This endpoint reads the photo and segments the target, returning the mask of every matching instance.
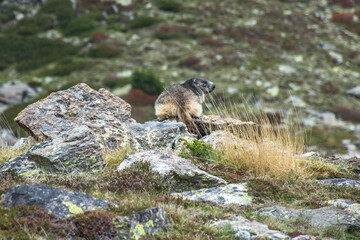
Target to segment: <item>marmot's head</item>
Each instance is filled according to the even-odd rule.
[[[200,95],[211,93],[215,88],[215,84],[210,81],[199,78],[191,78],[182,84],[191,89],[195,94]]]

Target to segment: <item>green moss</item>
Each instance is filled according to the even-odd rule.
[[[34,35],[42,31],[44,31],[50,29],[54,26],[54,19],[50,16],[52,15],[44,14],[38,14],[31,18],[26,17],[16,24],[14,28],[9,30],[11,32],[16,33],[20,35],[27,36]]]
[[[10,35],[4,37],[0,36],[0,65],[4,68],[12,64],[16,64],[16,69],[21,72],[33,70],[41,66],[60,59],[66,56],[73,55],[77,53],[78,48],[74,47],[69,44],[65,43],[61,41],[55,41],[47,39],[43,39],[35,37],[25,37]]]
[[[140,16],[135,19],[131,21],[128,22],[128,27],[132,29],[135,29],[148,27],[153,25],[161,21],[157,18],[144,16]]]
[[[200,141],[196,139],[191,142],[184,141],[185,143],[185,148],[180,155],[183,157],[188,158],[198,158],[213,159],[217,157],[218,157],[219,153],[215,150],[214,150],[210,144],[206,144],[204,141]]]
[[[153,71],[144,69],[136,69],[133,73],[131,78],[131,82],[134,89],[135,88],[140,89],[147,93],[152,94],[160,94],[163,90],[163,88],[162,84],[159,79],[155,74]]]
[[[164,11],[175,12],[179,12],[181,11],[183,7],[181,3],[179,1],[173,0],[160,0],[156,3],[159,8],[160,9]]]

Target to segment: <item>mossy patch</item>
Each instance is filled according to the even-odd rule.
[[[136,29],[148,27],[153,25],[161,21],[160,20],[160,19],[154,17],[140,16],[136,18],[135,19],[128,22],[128,28],[132,29]]]

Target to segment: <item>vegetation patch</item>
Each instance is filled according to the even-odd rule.
[[[175,0],[158,0],[156,3],[159,9],[163,10],[164,11],[175,12],[179,12],[181,11],[183,7],[181,3],[179,1]]]
[[[136,69],[133,73],[131,77],[131,83],[133,88],[135,88],[140,89],[149,94],[159,94],[163,91],[163,87],[161,83],[159,78],[157,77],[153,71],[145,69]]]
[[[91,48],[89,52],[89,56],[93,58],[113,58],[118,56],[122,53],[120,49],[116,46],[108,44],[104,44],[96,46],[95,46]]]
[[[74,47],[69,44],[59,41],[55,41],[47,39],[43,39],[35,37],[24,37],[11,35],[6,37],[0,36],[0,70],[6,68],[12,64],[16,64],[16,69],[21,72],[30,71],[52,62],[56,61],[62,58],[76,54],[79,48]]]
[[[42,71],[41,75],[46,76],[66,76],[75,71],[79,71],[84,70],[89,68],[93,65],[90,61],[81,59],[77,60],[76,60],[72,58],[66,58],[56,63],[56,64],[53,68],[49,68]]]
[[[49,0],[45,2],[45,4],[40,8],[39,13],[42,14],[51,14],[55,16],[58,22],[58,25],[60,29],[65,30],[71,22],[72,20],[76,18],[76,13],[74,9],[72,8],[72,4],[70,0]]]
[[[140,16],[135,19],[128,22],[128,24],[127,24],[130,29],[136,29],[148,27],[153,25],[161,21],[160,20],[160,19],[153,17],[144,16]]]

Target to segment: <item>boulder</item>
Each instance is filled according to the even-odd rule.
[[[252,204],[252,198],[248,194],[247,190],[246,183],[239,183],[237,184],[230,184],[223,186],[211,187],[213,188],[207,188],[179,193],[174,193],[171,195],[180,196],[186,199],[197,201],[208,201],[217,204],[226,206],[234,204],[239,205],[246,206]]]
[[[331,179],[327,179],[317,180],[317,182],[324,184],[339,186],[350,187],[356,188],[360,189],[360,180],[356,180],[344,178],[333,178]]]
[[[150,163],[150,169],[155,172],[159,173],[163,177],[168,178],[172,178],[175,182],[175,191],[183,191],[197,189],[225,184],[226,184],[226,181],[218,177],[211,175],[206,172],[199,169],[193,164],[191,160],[180,157],[172,153],[166,152],[162,152],[158,150],[152,150],[136,153],[131,155],[127,155],[125,159],[117,168],[118,171],[122,171],[124,169],[134,165],[139,161],[148,162]]]
[[[180,148],[181,144],[178,140],[181,139],[186,139],[191,140],[196,139],[195,135],[188,133],[184,123],[175,121],[168,121],[164,122],[154,121],[149,121],[142,124],[138,123],[129,125],[128,129],[131,133],[133,137],[139,144],[142,149],[147,150],[155,149],[170,150]]]
[[[7,104],[19,104],[23,102],[27,97],[34,97],[37,93],[28,85],[19,81],[11,81],[4,84],[0,87],[0,102]]]
[[[156,207],[154,208],[149,208],[124,217],[123,216],[115,217],[112,221],[116,228],[118,232],[118,237],[121,239],[139,239],[145,235],[150,235],[156,233],[159,229],[164,227],[168,225],[168,221],[165,215],[165,210],[161,207]]]
[[[244,122],[240,120],[231,118],[225,118],[218,116],[213,115],[209,115],[205,116],[205,115],[198,118],[193,119],[193,121],[197,126],[202,136],[208,135],[213,132],[217,130],[224,130],[237,133],[252,131],[260,131],[260,129],[258,125],[253,122]]]
[[[308,219],[309,223],[314,227],[318,228],[323,229],[330,227],[342,227],[350,229],[360,228],[360,218],[354,214],[350,212],[340,209],[332,207],[326,207],[315,209],[302,210],[298,209],[293,209],[280,206],[275,206],[271,207],[267,207],[263,208],[258,211],[259,216],[263,217],[267,217],[273,220],[279,221],[292,222],[299,218],[303,218]]]
[[[256,221],[251,221],[241,216],[237,216],[229,220],[221,220],[214,223],[210,226],[224,229],[228,229],[230,226],[230,230],[234,232],[236,239],[243,239],[241,240],[248,239],[270,239],[277,240],[290,239],[289,236],[279,231],[269,229],[267,225],[260,223]]]
[[[21,175],[24,175],[29,177],[43,173],[74,173],[96,171],[103,169],[105,167],[105,163],[102,159],[102,151],[99,144],[96,142],[95,137],[87,126],[80,126],[70,131],[64,132],[62,136],[54,139],[35,144],[28,151],[28,152],[14,159],[12,159],[0,165],[0,172],[12,170]]]
[[[8,129],[0,129],[0,148],[1,146],[5,146],[5,147],[14,145],[17,141],[18,140],[15,136],[13,132],[14,131],[12,131]]]
[[[105,208],[109,206],[110,202],[89,196],[83,193],[77,192],[70,192],[44,185],[33,184],[31,185],[18,185],[11,188],[4,192],[0,202],[6,207],[10,208],[19,205],[27,205],[29,206],[34,205],[46,209],[49,213],[53,213],[58,218],[65,218],[87,211]]]
[[[48,97],[30,105],[20,112],[15,121],[33,137],[38,140],[50,140],[61,136],[66,132],[83,125],[88,126],[95,135],[97,141],[103,146],[111,146],[109,147],[121,146],[126,147],[131,144],[135,149],[139,147],[136,141],[131,138],[131,134],[126,128],[125,124],[135,123],[135,120],[131,118],[131,106],[123,100],[104,89],[97,91],[94,90],[84,83],[80,83],[66,90],[52,93]]]

